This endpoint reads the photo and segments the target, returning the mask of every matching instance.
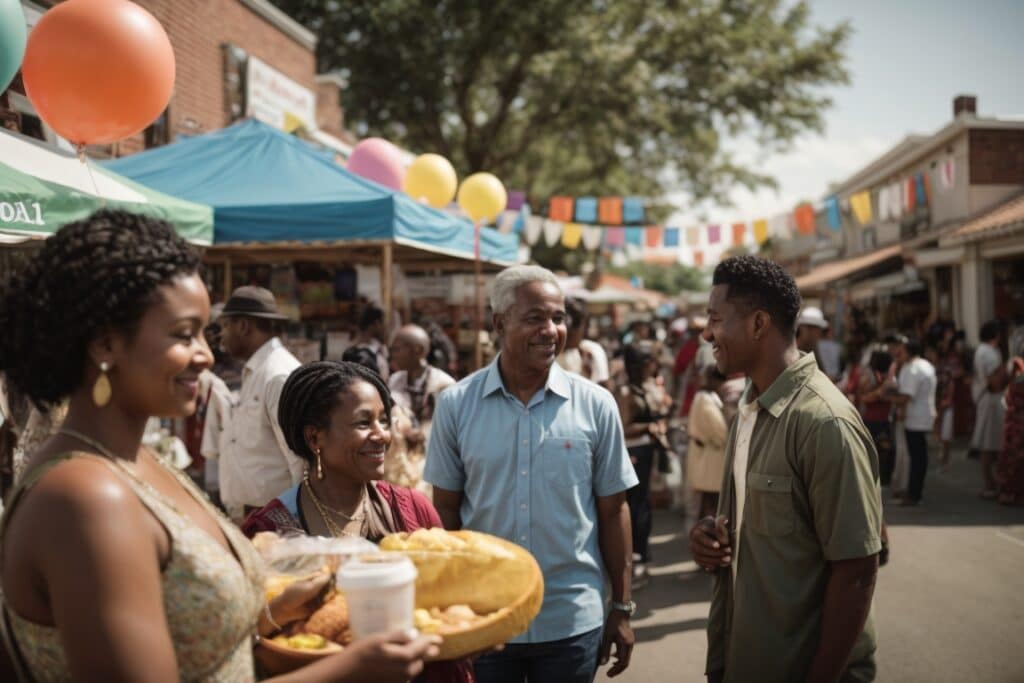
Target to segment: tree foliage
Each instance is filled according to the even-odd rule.
[[[806,3],[777,0],[406,0],[273,0],[276,5],[318,33],[318,70],[340,71],[349,83],[342,97],[347,119],[359,135],[381,135],[415,151],[436,151],[450,158],[462,174],[484,169],[496,173],[510,187],[525,189],[535,202],[554,194],[636,194],[660,198],[667,190],[722,202],[731,188],[772,184],[772,179],[735,161],[724,148],[723,140],[741,134],[754,136],[765,149],[783,148],[801,133],[822,128],[822,112],[830,103],[822,88],[847,80],[842,57],[849,26],[813,26]]]

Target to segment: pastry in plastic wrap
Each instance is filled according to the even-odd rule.
[[[348,607],[344,597],[340,592],[333,592],[324,602],[306,621],[296,622],[288,627],[289,631],[298,634],[313,634],[321,636],[327,640],[342,645],[348,645],[352,639],[352,634],[349,621]]]
[[[455,659],[502,644],[523,632],[539,612],[543,599],[543,578],[537,562],[529,552],[519,546],[496,537],[472,531],[447,532],[441,529],[422,529],[415,532],[394,534],[384,538],[379,545],[382,551],[403,553],[413,561],[418,571],[416,585],[417,629],[439,634],[444,638],[439,659]]]

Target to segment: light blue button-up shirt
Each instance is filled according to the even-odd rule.
[[[496,361],[442,392],[437,399],[424,474],[425,481],[443,489],[463,492],[461,517],[463,528],[489,533],[521,545],[535,556],[544,574],[545,590],[543,608],[526,633],[512,642],[533,643],[565,639],[600,627],[604,620],[604,567],[599,547],[596,497],[613,495],[636,485],[638,480],[627,454],[619,413],[612,395],[602,387],[553,365],[545,387],[536,393],[526,406],[506,389]]]

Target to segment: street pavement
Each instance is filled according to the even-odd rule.
[[[980,475],[977,461],[967,461],[962,450],[956,452],[950,473],[939,474],[935,465],[935,448],[921,507],[903,508],[885,503],[891,546],[891,562],[880,570],[874,602],[874,615],[879,639],[878,682],[923,683],[1024,683],[1024,508],[1009,508],[979,499]],[[633,622],[637,643],[630,668],[618,680],[648,683],[702,681],[711,580],[694,563],[685,544],[689,525],[676,511],[656,511],[652,544],[653,560],[650,583],[634,595],[639,607]],[[597,680],[608,680],[602,669]]]

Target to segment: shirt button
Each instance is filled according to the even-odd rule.
[[[528,440],[524,439],[522,442],[523,445],[528,445]]]
[[[520,505],[520,507],[522,510],[526,510],[527,509],[527,505],[524,503]]]
[[[523,476],[527,476],[527,471],[525,470],[521,470],[521,475]]]
[[[521,541],[525,542],[527,539],[528,538],[524,535],[523,534],[520,538]]]

